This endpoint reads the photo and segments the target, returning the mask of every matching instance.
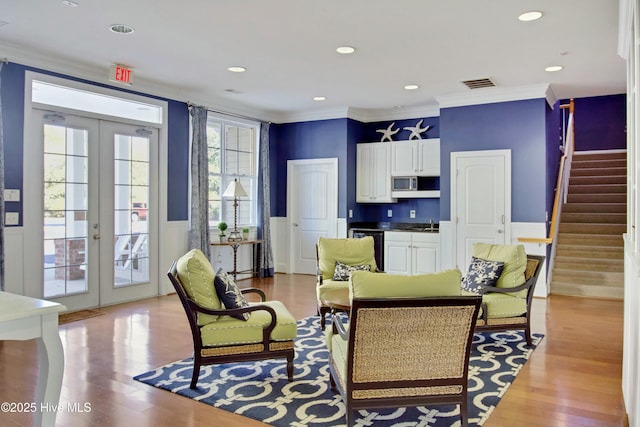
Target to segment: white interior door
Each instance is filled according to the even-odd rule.
[[[34,140],[30,144],[30,153],[25,159],[25,171],[29,171],[25,192],[25,225],[27,245],[35,250],[25,253],[25,263],[40,258],[42,268],[25,270],[25,278],[30,285],[25,287],[27,294],[59,301],[71,310],[92,307],[157,295],[157,197],[157,160],[157,131],[141,130],[134,126],[65,114],[34,110]]]
[[[337,175],[337,158],[325,159],[297,160],[288,161],[287,176],[287,208],[290,227],[290,258],[291,272],[303,274],[315,274],[316,268],[316,251],[315,246],[319,237],[337,237],[337,204],[338,200]]]
[[[510,150],[489,150],[485,151],[463,152],[452,153],[451,178],[452,185],[451,206],[452,221],[454,225],[456,264],[463,272],[469,263],[471,258],[473,243],[480,242],[500,244],[506,244],[510,242],[511,201],[510,197],[511,183]]]

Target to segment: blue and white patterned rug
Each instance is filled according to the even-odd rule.
[[[329,380],[328,353],[320,327],[319,316],[314,316],[298,321],[298,337],[295,342],[296,355],[293,383],[287,380],[285,359],[278,359],[246,363],[223,364],[202,367],[197,389],[192,391],[189,387],[192,373],[192,358],[175,362],[134,377],[138,381],[188,397],[222,409],[279,427],[326,426],[342,426],[346,425],[345,408],[340,395],[331,390]],[[470,363],[468,388],[469,426],[480,426],[486,421],[534,349],[527,348],[523,333],[511,331],[475,334]],[[439,405],[441,406],[371,410],[360,410],[355,426],[412,426],[447,427],[460,425],[458,405]],[[536,346],[544,335],[534,334],[533,339]]]

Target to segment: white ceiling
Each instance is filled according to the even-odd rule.
[[[498,87],[478,91],[506,94],[533,87],[547,87],[556,99],[625,93],[626,87],[625,61],[617,55],[618,31],[618,2],[614,0],[221,0],[76,0],[78,7],[70,7],[57,0],[0,0],[0,46],[0,58],[107,83],[110,64],[119,63],[134,67],[133,89],[178,100],[190,101],[224,111],[275,121],[344,116],[346,111],[359,111],[362,117],[402,116],[417,117],[416,111],[437,111],[439,101],[477,95],[460,82],[468,79],[491,78]],[[529,23],[517,21],[519,13],[535,9],[545,13],[542,19]],[[131,35],[114,34],[107,29],[112,24],[128,24],[136,29]],[[357,48],[353,55],[339,55],[334,49],[345,44]],[[245,74],[227,72],[227,67],[236,65],[247,67]],[[565,70],[553,73],[543,71],[549,65],[563,65]],[[413,92],[402,89],[405,83],[421,86]],[[326,102],[312,101],[313,96],[326,96]]]

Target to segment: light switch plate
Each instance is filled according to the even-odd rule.
[[[4,192],[4,201],[7,202],[19,202],[20,200],[20,190],[16,189],[5,189]]]
[[[348,213],[348,217],[351,218],[353,218],[353,210],[351,209],[349,209]]]
[[[392,211],[390,208],[387,212],[387,217],[391,218],[393,214],[392,215]]]
[[[8,225],[18,225],[19,223],[19,213],[17,212],[6,212],[5,215],[5,224]]]

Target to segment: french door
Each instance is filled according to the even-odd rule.
[[[31,206],[39,206],[38,214],[25,215],[25,222],[30,221],[36,227],[29,227],[31,242],[40,241],[39,268],[31,270],[41,287],[40,293],[42,297],[60,302],[70,309],[93,307],[158,295],[157,264],[157,179],[158,137],[156,129],[142,128],[127,124],[38,110],[34,110],[35,136],[32,171],[29,175],[31,192],[30,199],[40,199]]]

